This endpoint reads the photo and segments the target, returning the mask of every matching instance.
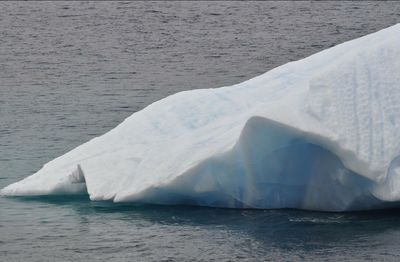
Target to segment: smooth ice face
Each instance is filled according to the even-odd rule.
[[[156,102],[131,116],[110,132],[98,137],[51,161],[35,174],[1,190],[2,195],[88,194],[92,200],[126,201],[165,204],[187,204],[239,208],[293,208],[335,211],[358,210],[399,206],[400,196],[400,89],[400,24],[369,35],[331,48],[301,60],[284,65],[240,84],[229,87],[181,92]]]

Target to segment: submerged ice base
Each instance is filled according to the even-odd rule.
[[[106,200],[166,204],[187,204],[220,207],[243,208],[292,208],[333,211],[360,210],[400,206],[400,24],[369,35],[328,49],[304,59],[286,64],[257,77],[233,86],[214,89],[204,89],[181,92],[156,102],[131,116],[111,131],[86,143],[51,161],[36,173],[1,190],[2,195],[17,196],[88,193],[92,200]]]

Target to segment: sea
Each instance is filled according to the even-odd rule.
[[[110,130],[133,113],[160,99],[183,90],[228,86],[249,79],[285,63],[296,60],[341,43],[376,31],[400,22],[400,2],[392,1],[231,1],[113,1],[83,2],[43,1],[11,2],[1,1],[0,6],[0,188],[36,172],[47,162],[83,143]],[[104,201],[90,201],[87,196],[55,196],[51,197],[0,197],[0,261],[278,261],[400,261],[400,209],[350,213],[331,213],[290,210],[223,209],[188,206],[163,206],[128,203],[120,204]]]

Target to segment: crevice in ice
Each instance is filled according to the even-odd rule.
[[[386,178],[384,182],[380,184],[375,188],[373,192],[375,196],[383,201],[394,202],[399,200],[400,198],[400,156],[397,156],[392,160],[388,169]]]
[[[60,181],[59,185],[54,188],[51,193],[51,194],[55,195],[70,194],[88,194],[86,182],[85,175],[80,165],[81,164],[77,164],[73,171],[68,175],[64,181]]]
[[[77,166],[75,170],[73,171],[69,177],[71,183],[74,184],[82,183],[86,183],[85,177],[81,167],[80,164],[77,164]]]

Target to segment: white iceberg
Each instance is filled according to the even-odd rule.
[[[168,204],[184,204],[236,208],[292,208],[333,211],[358,210],[400,206],[400,144],[400,24],[370,35],[341,44],[301,60],[283,65],[262,75],[234,86],[181,92],[156,102],[132,115],[110,132],[98,137],[47,163],[36,173],[1,190],[2,195],[19,196],[88,193],[92,200],[105,200]]]

